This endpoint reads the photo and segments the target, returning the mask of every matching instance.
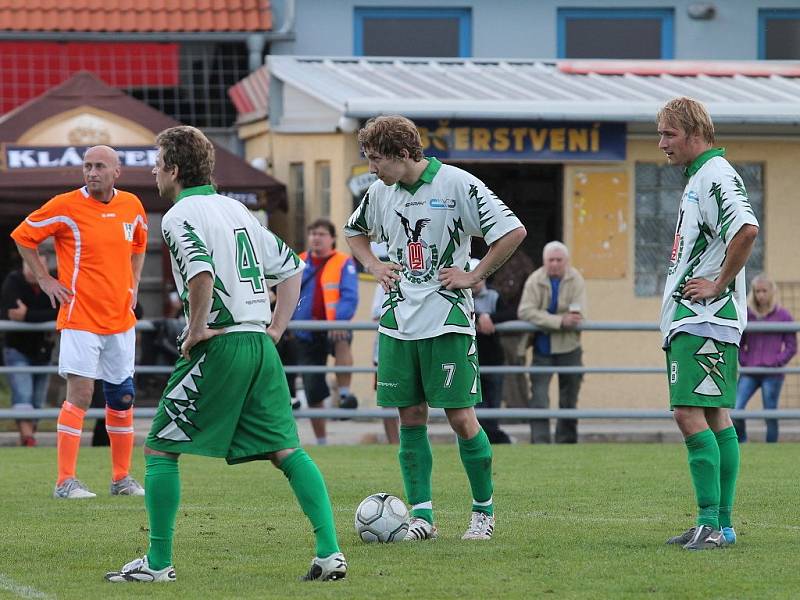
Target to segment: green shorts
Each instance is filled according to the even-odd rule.
[[[691,406],[729,408],[735,408],[738,366],[738,348],[735,344],[722,342],[685,333],[680,333],[672,339],[671,344],[666,350],[666,357],[671,408],[678,406]]]
[[[418,340],[400,340],[383,334],[379,334],[379,345],[377,379],[377,405],[387,407],[404,407],[413,406],[425,401],[433,408],[463,408],[473,406],[481,401],[481,395],[475,337],[463,334],[450,333],[435,337]]]
[[[268,453],[300,446],[285,375],[272,339],[264,333],[236,332],[216,336],[192,348],[189,361],[179,358],[163,393],[146,442],[147,447],[164,452],[180,454],[185,453],[225,458],[229,464],[267,458]]]

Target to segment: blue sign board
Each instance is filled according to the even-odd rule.
[[[626,124],[611,122],[562,122],[528,121],[521,122],[440,120],[440,121],[416,121],[422,138],[423,150],[426,155],[444,159],[468,160],[485,159],[556,161],[560,162],[573,161],[621,161],[626,159]]]

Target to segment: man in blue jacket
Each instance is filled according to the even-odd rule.
[[[307,226],[308,250],[300,256],[307,263],[302,276],[300,299],[293,320],[350,320],[354,316],[358,302],[358,278],[353,258],[335,249],[336,228],[330,220],[321,217]],[[348,330],[314,331],[296,331],[298,365],[325,365],[329,354],[334,356],[336,366],[353,366],[351,347],[352,332]],[[312,408],[320,407],[330,393],[323,373],[303,373],[303,385],[308,405]],[[336,373],[341,408],[357,408],[357,399],[350,391],[351,373]],[[312,428],[318,444],[326,444],[326,430],[325,419],[311,419]]]

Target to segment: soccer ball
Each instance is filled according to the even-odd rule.
[[[409,527],[409,512],[404,502],[395,496],[385,493],[377,493],[369,496],[360,503],[355,514],[355,528],[361,540],[368,543],[377,542],[394,542],[403,540]]]

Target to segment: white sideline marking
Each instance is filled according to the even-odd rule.
[[[0,590],[5,590],[21,598],[30,599],[28,598],[47,599],[54,599],[55,597],[30,587],[19,584],[13,580],[1,573],[0,574]]]

